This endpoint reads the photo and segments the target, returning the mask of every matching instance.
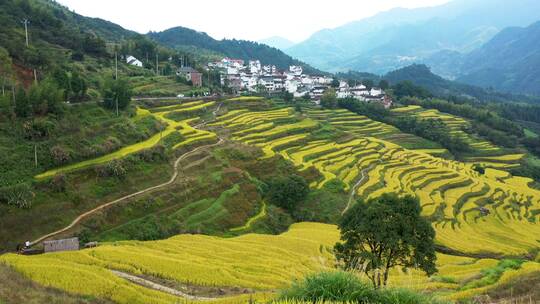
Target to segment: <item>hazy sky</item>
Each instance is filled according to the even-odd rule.
[[[56,0],[78,13],[86,16],[102,18],[117,23],[126,28],[142,33],[150,31],[158,31],[177,26],[182,26],[205,32],[217,39],[230,38],[257,40],[273,36],[280,36],[298,42],[307,38],[313,33],[324,28],[333,28],[351,21],[358,20],[395,7],[402,7],[411,8],[436,5],[449,2],[449,0],[315,0],[271,0],[267,1],[247,0],[193,0],[189,1],[173,0]]]

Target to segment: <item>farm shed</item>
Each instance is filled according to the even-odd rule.
[[[44,244],[44,252],[46,253],[50,252],[69,251],[75,251],[79,250],[79,242],[78,238],[69,238],[71,239],[54,240],[50,241],[46,241],[42,244]]]

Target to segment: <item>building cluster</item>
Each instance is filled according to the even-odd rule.
[[[333,77],[316,75],[309,75],[305,74],[301,66],[290,66],[288,70],[280,70],[274,65],[262,65],[259,60],[251,60],[247,62],[241,59],[223,58],[221,61],[208,63],[208,69],[220,71],[221,79],[221,84],[230,88],[236,92],[259,92],[263,91],[269,93],[282,92],[286,91],[294,95],[294,97],[303,97],[307,95],[315,102],[318,103],[325,91],[329,89],[334,81]],[[349,87],[348,82],[341,81],[339,86],[336,90],[339,98],[353,97],[366,102],[380,102],[389,107],[391,104],[391,99],[387,96],[383,90],[375,88],[369,90],[364,86]]]
[[[369,88],[362,84],[350,86],[348,82],[344,81],[340,81],[339,88],[336,93],[338,98],[355,98],[361,101],[369,103],[381,103],[386,108],[390,108],[392,105],[392,99],[386,94],[384,90],[375,87]]]

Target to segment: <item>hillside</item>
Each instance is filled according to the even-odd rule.
[[[540,65],[540,21],[525,28],[514,27],[505,29],[482,47],[464,56],[460,71],[459,81],[485,87],[492,87],[499,91],[510,92],[520,92],[530,94],[540,95],[540,73],[538,69]]]
[[[350,69],[382,74],[411,64],[420,62],[436,53],[443,51],[469,52],[481,46],[501,30],[509,26],[525,26],[540,19],[540,4],[533,0],[519,0],[511,3],[503,0],[491,1],[486,0],[476,1],[455,0],[441,6],[413,9],[395,9],[333,29],[326,29],[314,34],[308,39],[287,50],[287,53],[316,67],[330,71],[342,71]]]
[[[420,198],[424,216],[432,222],[437,235],[439,273],[431,278],[415,270],[405,274],[397,268],[391,275],[391,286],[423,290],[448,300],[465,300],[477,295],[493,294],[517,278],[537,275],[540,269],[537,259],[539,226],[540,191],[530,187],[532,180],[509,174],[525,157],[523,150],[500,147],[470,130],[474,120],[417,106],[396,108],[385,114],[395,118],[416,117],[419,121],[440,120],[446,133],[452,138],[461,138],[474,150],[459,162],[441,146],[403,131],[400,126],[378,121],[345,109],[322,109],[306,103],[295,107],[282,101],[245,97],[211,102],[144,102],[139,105],[134,121],[152,118],[166,124],[162,134],[156,133],[152,140],[143,139],[121,150],[52,168],[37,175],[31,187],[39,193],[38,202],[29,209],[2,206],[2,244],[10,244],[13,239],[35,238],[66,226],[77,215],[130,193],[139,192],[116,204],[94,212],[53,237],[58,238],[76,235],[85,241],[110,242],[93,249],[28,257],[9,254],[0,256],[1,260],[38,283],[73,293],[123,303],[143,302],[174,303],[179,298],[121,278],[127,274],[169,286],[197,296],[210,297],[218,303],[238,303],[250,298],[268,302],[276,296],[272,291],[288,285],[291,279],[318,271],[332,269],[334,264],[331,248],[340,236],[334,224],[343,212],[356,202],[354,198],[371,198],[389,191],[414,194]],[[275,177],[298,173],[309,185],[309,194],[291,211],[268,202],[265,190]],[[172,163],[176,158],[182,173],[168,185],[155,189],[172,175]],[[486,168],[483,173],[476,170],[478,164]],[[31,231],[21,226],[22,222],[32,226]]]
[[[259,59],[264,64],[272,64],[281,69],[287,69],[291,65],[303,65],[305,73],[314,74],[322,73],[320,71],[287,55],[278,49],[256,42],[241,40],[218,40],[214,39],[207,34],[183,27],[176,27],[160,32],[152,32],[148,34],[149,37],[162,44],[170,47],[184,50],[193,47],[209,51],[225,56],[247,60]]]

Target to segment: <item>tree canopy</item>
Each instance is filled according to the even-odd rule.
[[[294,210],[297,203],[305,199],[309,192],[309,185],[303,177],[295,175],[288,176],[278,176],[269,181],[268,188],[268,196],[269,202],[290,211]]]
[[[342,267],[348,270],[362,270],[372,282],[375,288],[386,286],[390,269],[397,266],[405,268],[417,268],[422,270],[430,276],[436,272],[435,262],[436,258],[434,244],[435,232],[429,221],[421,217],[421,208],[418,199],[408,196],[402,198],[394,194],[385,194],[382,196],[365,202],[360,201],[346,212],[339,224],[341,232],[341,241],[335,245],[335,254]]]

